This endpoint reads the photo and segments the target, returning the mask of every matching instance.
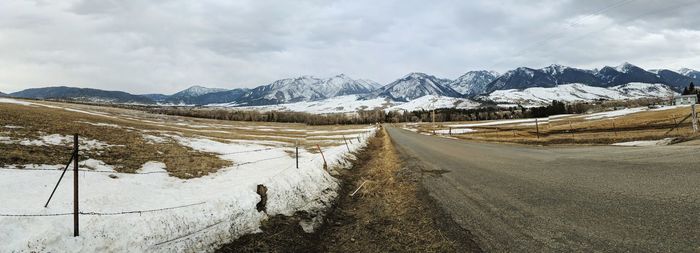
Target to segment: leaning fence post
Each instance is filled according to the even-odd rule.
[[[324,169],[328,170],[327,169],[327,163],[324,155],[318,143],[317,146],[317,147],[321,155],[324,162]]]
[[[74,134],[74,139],[74,195],[74,237],[80,236],[79,235],[79,180],[79,175],[78,171],[79,167],[79,140],[78,134]]]
[[[539,138],[539,127],[538,120],[536,117],[535,121],[536,125],[536,134],[538,140]]]
[[[343,137],[346,147],[348,151],[349,153],[350,151],[350,149],[348,145],[348,142],[344,135],[343,136]]]

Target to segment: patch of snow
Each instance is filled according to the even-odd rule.
[[[579,116],[580,117],[584,117],[584,119],[589,120],[601,119],[608,118],[614,118],[640,112],[646,111],[649,109],[646,107],[637,107],[635,108],[627,108],[619,110],[609,111],[590,114]]]
[[[23,139],[18,142],[20,145],[31,146],[61,145],[73,147],[72,146],[74,136],[63,135],[57,134],[52,134],[43,136],[38,139]],[[80,148],[84,150],[102,149],[115,146],[116,145],[111,145],[101,141],[82,137],[79,138],[80,144]]]
[[[676,138],[663,138],[665,139],[657,140],[638,141],[634,141],[617,143],[612,144],[612,145],[617,146],[628,146],[641,147],[658,146],[662,146],[671,144],[675,139]]]
[[[497,120],[477,123],[457,124],[447,125],[448,127],[461,128],[477,127],[486,126],[503,125],[507,124],[526,123],[530,123],[534,124],[536,120],[541,124],[545,124],[549,122],[549,118],[527,118],[525,119],[521,119],[501,120]]]
[[[164,143],[168,140],[166,138],[152,135],[146,134],[142,134],[142,138],[147,141],[146,142],[154,144]]]
[[[16,104],[28,106],[33,105],[33,103],[19,100],[7,98],[0,98],[0,103],[5,103]]]
[[[249,151],[269,147],[255,143],[224,143],[201,138],[181,138],[177,140],[197,150],[218,153],[223,158],[234,162],[233,166],[199,178],[185,180],[159,174],[132,174],[120,173],[116,180],[100,172],[80,171],[81,211],[103,213],[181,207],[173,209],[142,213],[107,216],[81,215],[81,237],[72,237],[72,216],[18,217],[0,217],[0,244],[5,251],[14,252],[211,252],[223,243],[231,241],[245,234],[259,232],[261,222],[271,216],[280,214],[289,215],[302,211],[316,215],[313,221],[304,223],[305,230],[313,230],[322,218],[322,211],[337,195],[338,181],[322,168],[324,162],[319,155],[301,149],[298,170],[293,159],[283,148],[254,152]],[[61,172],[61,165],[39,165],[33,167],[46,170],[12,170],[0,169],[0,185],[4,186],[0,194],[0,214],[38,214],[71,213],[73,201],[72,189],[66,185],[59,187],[48,208],[41,206],[54,185]],[[344,161],[349,156],[345,145],[323,147],[323,151],[330,168],[349,165]],[[268,190],[267,212],[258,212],[255,205],[261,200],[255,191],[258,184],[264,184]],[[165,169],[164,163],[146,162],[138,172],[158,172]],[[105,170],[110,166],[96,160],[89,160],[82,163]],[[351,152],[365,146],[366,138],[362,142],[349,144]],[[67,173],[64,177],[64,182],[72,181],[73,173]],[[230,154],[238,151],[247,153]],[[167,168],[175,170],[188,168]]]
[[[435,133],[438,134],[461,134],[475,132],[476,130],[468,128],[454,128],[452,129],[445,129],[435,130]]]
[[[662,84],[634,83],[622,85],[607,88],[590,86],[583,84],[567,84],[549,88],[537,87],[529,88],[522,90],[513,89],[505,90],[497,90],[486,96],[486,98],[500,104],[521,104],[533,106],[534,105],[545,105],[549,104],[554,100],[566,102],[587,101],[591,101],[600,99],[617,100],[645,98],[662,98],[666,97],[670,94],[677,94],[669,86]]]
[[[88,124],[94,126],[112,127],[113,128],[121,128],[121,126],[115,124],[101,123],[97,123],[82,121],[77,121],[80,123]]]

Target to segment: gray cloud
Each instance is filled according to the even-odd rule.
[[[409,72],[420,71],[452,79],[469,70],[490,69],[502,71],[520,66],[542,67],[552,63],[592,68],[628,61],[647,68],[700,68],[700,5],[691,0],[656,1],[650,0],[585,1],[563,0],[521,1],[421,1],[415,0],[359,1],[214,1],[161,0],[153,1],[103,0],[31,1],[9,0],[0,2],[0,91],[10,92],[32,87],[55,85],[66,85],[130,91],[136,93],[160,92],[171,93],[194,84],[226,88],[258,86],[281,78],[303,75],[328,76],[341,73],[386,83]]]

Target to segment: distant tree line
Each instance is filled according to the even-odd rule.
[[[316,114],[301,112],[276,111],[241,110],[234,108],[224,108],[177,106],[162,106],[123,104],[111,104],[89,103],[65,100],[62,102],[70,102],[103,106],[107,106],[139,110],[151,113],[222,120],[290,123],[299,123],[312,125],[361,124],[415,122],[431,122],[433,118],[433,110],[397,111],[386,111],[382,109],[366,110],[361,110],[355,113],[342,113]],[[594,111],[601,111],[614,107],[635,107],[663,103],[661,99],[646,98],[633,100],[600,100],[596,101],[567,103],[559,101],[552,101],[549,105],[537,107],[524,107],[520,105],[509,107],[503,107],[492,104],[488,104],[484,107],[468,109],[446,108],[434,109],[435,122],[496,120],[503,119],[537,118],[561,114],[579,114]],[[691,85],[685,90],[690,91],[700,92]]]

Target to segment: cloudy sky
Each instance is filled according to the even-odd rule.
[[[310,1],[218,0],[1,0],[0,5],[0,91],[11,92],[33,87],[62,85],[127,91],[135,93],[172,93],[195,84],[222,88],[253,87],[283,78],[307,75],[326,77],[342,73],[357,78],[368,78],[385,84],[410,72],[424,72],[445,78],[455,78],[469,70],[492,69],[500,72],[520,66],[542,67],[555,63],[586,68],[618,65],[627,61],[645,68],[700,68],[700,3],[696,0],[585,0],[506,1],[484,0],[461,1],[387,0]]]

